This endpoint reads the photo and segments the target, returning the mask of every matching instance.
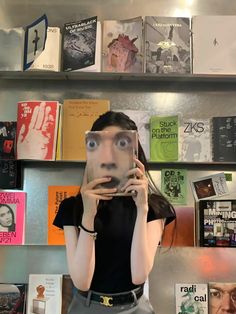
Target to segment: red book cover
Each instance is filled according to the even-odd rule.
[[[23,102],[18,102],[17,123],[17,159],[25,159],[48,160],[55,160],[56,145],[58,126],[59,113],[60,109],[60,105],[58,101],[25,101]]]

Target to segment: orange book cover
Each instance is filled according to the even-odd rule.
[[[56,215],[58,211],[61,201],[68,197],[77,195],[79,191],[80,187],[78,186],[48,186],[48,245],[64,245],[65,243],[63,230],[53,225],[53,222]]]
[[[62,128],[62,160],[78,160],[82,161],[86,160],[85,136],[85,132],[91,129],[93,122],[102,114],[110,110],[110,101],[105,99],[69,99],[64,101],[63,107]]]

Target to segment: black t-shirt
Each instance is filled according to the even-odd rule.
[[[114,197],[109,201],[102,201],[99,205],[95,220],[95,230],[98,234],[95,243],[95,269],[93,279],[91,285],[92,290],[105,293],[114,293],[126,291],[133,289],[137,287],[132,282],[131,278],[130,255],[132,238],[136,217],[136,207],[132,197]],[[71,197],[66,199],[61,202],[58,212],[53,224],[60,228],[67,225],[73,225],[77,226],[81,223],[83,212],[83,205],[80,193],[77,197]],[[149,206],[147,222],[157,219],[166,218],[166,223],[171,222],[175,217],[173,211],[169,208],[161,212],[156,212]]]

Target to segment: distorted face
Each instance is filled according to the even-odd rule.
[[[3,227],[10,227],[13,223],[13,218],[12,213],[8,207],[3,205],[3,206],[0,207],[0,225]]]
[[[103,187],[112,188],[121,188],[127,180],[127,173],[129,169],[133,168],[134,163],[133,158],[134,150],[136,147],[136,132],[134,131],[122,130],[121,128],[114,126],[106,128],[102,131],[87,133],[86,138],[87,159],[88,175],[88,180],[90,181],[94,178],[111,177],[111,181],[103,184]]]
[[[236,284],[223,283],[217,284],[211,284],[210,289],[209,300],[210,304],[211,314],[223,314],[227,313],[236,314]]]

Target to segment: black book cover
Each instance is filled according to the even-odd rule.
[[[203,200],[199,201],[199,234],[200,246],[209,247],[236,247],[236,199],[231,199],[227,200]]]
[[[21,188],[21,163],[20,161],[12,160],[0,160],[0,189],[8,189]]]
[[[0,313],[11,314],[17,313],[18,314],[25,314],[26,304],[27,284],[23,283],[14,284],[10,283],[0,283]]]
[[[229,116],[225,117],[212,117],[212,149],[213,161],[220,162],[232,162],[236,161],[236,116]]]
[[[3,159],[15,159],[15,150],[16,130],[16,121],[0,121],[0,160]]]
[[[63,30],[63,71],[70,71],[82,69],[95,64],[96,43],[97,21],[97,16],[93,17],[76,22],[66,23]]]

